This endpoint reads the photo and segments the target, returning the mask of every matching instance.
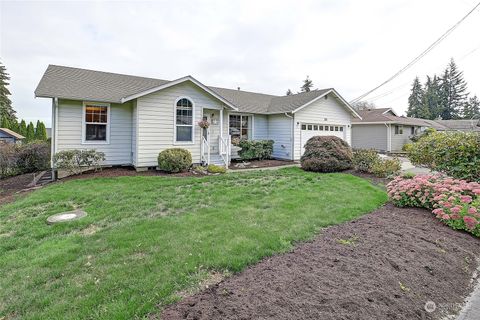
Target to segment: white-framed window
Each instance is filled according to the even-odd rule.
[[[194,118],[194,106],[193,102],[190,98],[186,97],[178,98],[175,104],[175,142],[182,143],[193,143],[194,131],[194,124],[193,126]]]
[[[395,125],[395,134],[403,134],[403,125]]]
[[[84,102],[83,105],[82,131],[83,133],[82,142],[85,144],[102,144],[109,143],[110,129],[110,104],[106,103]]]
[[[229,134],[232,138],[236,138],[244,140],[252,140],[252,128],[253,120],[251,115],[247,115],[229,114]]]

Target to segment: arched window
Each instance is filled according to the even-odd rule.
[[[175,122],[176,130],[176,141],[181,142],[193,142],[193,104],[188,98],[182,98],[177,101],[176,106],[176,124]]]

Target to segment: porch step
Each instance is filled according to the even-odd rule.
[[[211,154],[210,157],[210,164],[214,164],[220,166],[225,166],[225,163],[220,155],[221,154]]]

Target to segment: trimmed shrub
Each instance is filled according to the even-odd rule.
[[[408,156],[412,164],[425,166],[433,170],[445,173],[450,176],[461,179],[466,179],[470,181],[480,181],[480,134],[472,132],[438,132],[434,131],[421,137],[417,142],[413,143],[408,151]]]
[[[391,159],[380,159],[374,163],[371,169],[371,173],[378,177],[384,178],[393,176],[398,175],[401,169],[401,163],[399,159],[395,158]]]
[[[250,160],[257,159],[261,160],[266,159],[271,159],[273,152],[273,148],[274,140],[239,140],[238,145],[241,149],[238,153],[242,160]]]
[[[301,158],[301,168],[307,171],[322,172],[334,172],[346,170],[352,168],[353,164],[353,155],[350,146],[343,139],[333,136],[314,136],[308,140],[305,146],[305,151]]]
[[[419,175],[409,178],[401,177],[397,177],[387,185],[388,194],[393,204],[400,207],[417,207],[429,209],[444,223],[455,229],[465,230],[480,238],[480,184],[475,182],[468,182],[464,180],[455,179],[439,174],[435,175]]]
[[[4,142],[0,142],[0,178],[1,178],[17,174],[19,169],[16,167],[17,159],[17,146],[13,144]]]
[[[42,141],[34,141],[27,144],[20,145],[17,156],[17,166],[18,170],[22,173],[27,173],[34,172],[46,169],[50,166],[50,145]]]
[[[381,160],[380,157],[377,152],[373,149],[358,149],[353,151],[353,162],[355,169],[361,172],[365,172],[370,173],[375,163]]]
[[[18,145],[6,143],[0,143],[0,177],[12,176],[13,175],[28,173],[44,170],[50,166],[50,147],[48,143],[40,141],[35,141],[30,143]]]
[[[169,148],[171,149],[166,149],[159,153],[158,160],[158,165],[160,169],[166,172],[173,173],[181,172],[186,171],[191,167],[192,163],[192,158],[191,154],[188,150],[180,148]]]
[[[53,160],[55,168],[62,170],[65,170],[71,174],[81,174],[85,168],[92,168],[96,171],[101,168],[101,162],[105,160],[105,154],[102,152],[98,152],[94,149],[88,150],[79,150],[76,149],[72,150],[67,150],[61,151],[55,154]]]
[[[222,166],[215,165],[213,164],[209,164],[207,168],[207,172],[212,173],[226,173],[226,167]]]

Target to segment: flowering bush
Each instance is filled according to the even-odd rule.
[[[440,174],[434,175],[418,175],[414,177],[397,177],[387,185],[388,194],[394,205],[402,207],[419,207],[432,210],[436,217],[446,224],[455,229],[465,230],[479,237],[480,237],[480,183],[450,178]]]
[[[202,129],[206,129],[209,128],[210,124],[207,120],[202,120],[198,122],[199,127],[204,128]]]

